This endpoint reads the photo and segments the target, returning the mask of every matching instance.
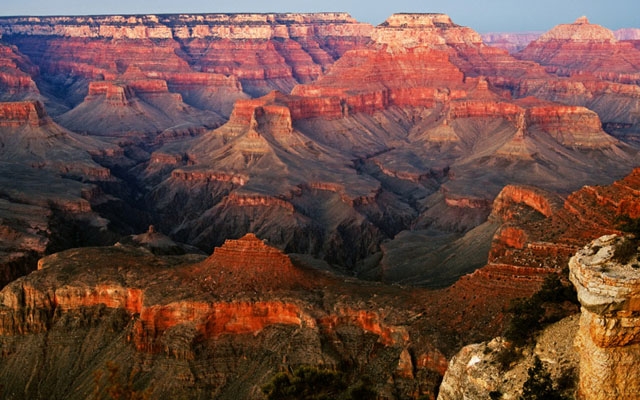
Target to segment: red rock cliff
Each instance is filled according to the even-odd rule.
[[[36,127],[46,123],[47,119],[46,111],[41,103],[37,101],[26,101],[24,102],[4,102],[0,103],[0,126],[15,127],[23,125],[30,125]]]

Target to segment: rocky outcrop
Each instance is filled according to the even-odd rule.
[[[395,46],[412,47],[423,45],[434,47],[445,45],[470,44],[476,45],[482,43],[482,39],[479,34],[469,28],[454,24],[450,17],[444,14],[427,14],[412,13],[408,14],[394,14],[377,27],[373,36],[373,40],[382,44],[391,44]]]
[[[24,125],[29,125],[33,127],[39,127],[47,122],[47,116],[44,107],[41,102],[33,101],[27,101],[23,102],[4,102],[0,103],[0,127],[18,127]]]
[[[608,398],[637,399],[640,386],[637,378],[638,360],[640,356],[640,324],[638,304],[638,291],[640,287],[640,279],[637,240],[610,235],[601,237],[582,249],[569,262],[571,282],[575,285],[582,308],[580,327],[576,340],[576,344],[580,358],[580,378],[577,399],[603,399]]]

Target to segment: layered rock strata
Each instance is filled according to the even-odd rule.
[[[60,75],[66,75],[81,82],[102,79],[112,80],[131,66],[138,66],[149,78],[165,80],[171,89],[181,94],[192,105],[216,111],[228,115],[233,100],[243,97],[242,90],[253,95],[263,95],[274,89],[289,91],[295,84],[314,80],[345,51],[363,45],[368,41],[374,28],[370,25],[359,23],[345,13],[319,13],[315,14],[231,14],[57,17],[7,18],[0,20],[0,30],[4,38],[22,48],[50,80]],[[123,39],[128,46],[121,46]]]
[[[569,262],[570,278],[577,290],[582,309],[579,331],[575,342],[580,356],[580,379],[577,397],[581,399],[637,399],[640,391],[640,384],[637,379],[640,356],[640,310],[638,303],[640,288],[640,264],[636,240],[614,235],[600,237],[579,251]]]
[[[640,77],[638,70],[640,63],[640,53],[631,43],[618,41],[613,32],[601,26],[589,23],[586,17],[581,17],[572,24],[561,24],[542,35],[518,54],[519,58],[535,61],[545,66],[548,71],[562,76],[592,74],[603,79],[623,83],[636,83]]]
[[[0,373],[6,392],[32,397],[32,393],[47,393],[51,397],[84,398],[92,393],[105,391],[106,384],[95,380],[94,374],[109,360],[117,362],[122,373],[134,372],[131,383],[136,390],[149,390],[155,398],[177,393],[190,397],[204,390],[218,397],[261,398],[260,388],[279,370],[303,365],[334,369],[345,362],[360,371],[357,377],[347,370],[345,377],[351,384],[366,376],[372,389],[383,395],[401,392],[408,396],[434,395],[436,378],[446,369],[446,359],[425,337],[417,338],[417,324],[423,320],[420,304],[406,291],[349,282],[293,265],[289,258],[252,234],[237,240],[229,240],[206,260],[199,256],[159,257],[142,250],[123,246],[69,250],[41,259],[38,271],[7,286],[0,294]],[[56,351],[49,347],[36,355],[32,353],[33,339],[85,335],[92,345],[84,340],[71,341],[62,339],[54,343],[81,357],[48,358]],[[16,367],[33,362],[44,362],[44,366],[17,377]],[[185,378],[166,380],[166,371]],[[198,365],[197,372],[187,373],[188,365]]]

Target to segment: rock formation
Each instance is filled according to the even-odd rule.
[[[8,46],[0,43],[0,99],[3,101],[9,101],[24,100],[28,98],[34,99],[38,97],[39,91],[33,79],[39,72],[37,67],[26,57],[18,52],[16,48]]]
[[[523,59],[532,60],[544,65],[548,71],[561,75],[585,74],[590,73],[600,78],[623,83],[635,83],[638,79],[637,69],[640,64],[640,52],[627,42],[619,42],[615,37],[612,31],[598,25],[590,24],[586,17],[581,17],[572,24],[561,24],[542,35],[523,50],[518,56]]]
[[[387,289],[355,282],[349,282],[293,265],[288,257],[253,235],[248,235],[238,240],[229,240],[204,261],[200,256],[159,257],[138,249],[122,246],[70,250],[41,259],[38,271],[7,286],[0,294],[0,371],[4,392],[31,398],[33,393],[48,393],[49,397],[85,398],[94,391],[103,392],[106,384],[95,380],[94,373],[104,368],[107,361],[117,362],[122,373],[134,372],[132,381],[136,390],[150,390],[154,397],[178,393],[189,396],[204,390],[216,397],[261,398],[260,388],[278,371],[301,365],[337,369],[346,362],[362,372],[355,375],[347,370],[344,374],[349,386],[364,378],[377,393],[404,393],[408,396],[433,395],[437,377],[446,369],[446,358],[423,336],[417,338],[421,304],[404,289]],[[46,337],[61,337],[38,355],[30,352],[34,343]],[[47,365],[16,376],[17,367],[34,362]],[[77,356],[49,358],[64,348]],[[86,340],[64,340],[68,336],[86,335]],[[166,372],[182,378],[166,380]],[[189,365],[199,367],[188,373]]]
[[[123,74],[122,81],[94,81],[89,84],[88,93],[83,102],[70,111],[57,118],[58,123],[74,131],[100,136],[119,136],[149,133],[156,134],[171,130],[174,137],[179,134],[187,135],[220,125],[223,119],[215,113],[196,109],[185,104],[180,94],[169,92],[166,81],[141,77],[134,78],[132,73]],[[161,134],[159,140],[166,140]]]
[[[574,315],[544,329],[537,337],[534,344],[526,348],[520,356],[516,355],[512,344],[500,336],[489,341],[465,346],[452,358],[439,390],[437,400],[508,398],[522,398],[524,384],[528,378],[528,370],[534,366],[536,356],[540,361],[543,369],[548,373],[552,382],[558,390],[553,392],[571,397],[575,388],[571,383],[578,366],[579,358],[575,352],[573,341],[578,329],[578,316]]]
[[[640,281],[637,240],[611,235],[601,237],[579,251],[571,260],[569,264],[571,281],[576,287],[582,308],[580,327],[576,340],[576,344],[580,358],[580,377],[577,399],[603,399],[607,398],[634,399],[638,397],[640,385],[637,379],[640,335],[640,325],[638,317],[638,289]]]

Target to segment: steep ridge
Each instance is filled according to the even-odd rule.
[[[0,43],[0,100],[5,101],[16,101],[28,99],[37,99],[39,92],[37,87],[33,79],[38,73],[38,68],[34,66],[28,58],[18,52],[16,48]]]
[[[0,340],[2,363],[0,369],[5,392],[27,397],[46,392],[52,398],[84,398],[92,393],[103,393],[109,383],[95,378],[94,373],[104,369],[107,361],[117,362],[121,373],[131,376],[135,390],[149,390],[154,398],[178,394],[191,397],[204,390],[217,398],[263,398],[260,389],[276,372],[303,365],[334,370],[342,373],[348,386],[365,383],[377,393],[402,393],[406,396],[422,395],[433,396],[437,380],[446,367],[446,360],[425,335],[418,338],[417,321],[421,321],[421,304],[411,297],[414,291],[349,282],[293,265],[287,256],[251,234],[237,240],[228,241],[205,260],[195,256],[159,257],[133,248],[121,246],[70,250],[42,259],[38,271],[7,286],[0,294]],[[48,366],[18,376],[16,372],[32,362]],[[39,355],[29,352],[34,340],[41,341]],[[65,348],[72,356],[56,357]],[[70,338],[86,335],[86,340],[64,340]],[[181,378],[167,379],[168,373]]]

